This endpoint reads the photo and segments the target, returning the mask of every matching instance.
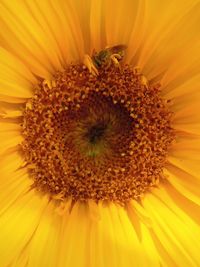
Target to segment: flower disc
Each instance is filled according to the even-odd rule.
[[[99,68],[99,76],[91,75],[87,69],[82,64],[75,64],[67,67],[65,71],[56,73],[51,84],[43,81],[38,84],[35,90],[35,95],[27,102],[23,117],[23,131],[24,141],[22,145],[22,150],[33,181],[33,186],[41,191],[49,194],[53,197],[59,196],[63,199],[71,198],[75,201],[92,199],[96,201],[103,200],[113,201],[123,205],[131,199],[138,199],[151,187],[156,185],[162,177],[162,170],[165,163],[167,152],[173,139],[173,131],[170,125],[171,114],[159,94],[159,86],[147,85],[144,81],[144,77],[128,65],[123,65],[120,69],[113,66]]]

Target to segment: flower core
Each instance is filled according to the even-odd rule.
[[[64,71],[56,73],[51,83],[42,80],[36,87],[34,97],[27,102],[23,115],[22,133],[24,137],[22,149],[30,174],[33,180],[33,187],[54,197],[59,196],[65,200],[69,198],[75,201],[92,199],[96,201],[105,200],[113,201],[123,205],[131,199],[139,199],[148,190],[157,184],[162,177],[162,170],[166,160],[166,155],[173,138],[173,131],[170,125],[171,114],[159,94],[160,90],[159,86],[148,85],[143,82],[143,76],[128,65],[123,65],[120,69],[112,65],[107,68],[100,67],[98,76],[93,75],[81,64],[71,64]]]

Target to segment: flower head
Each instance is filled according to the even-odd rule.
[[[199,219],[200,215],[199,164],[200,156],[199,95],[200,67],[199,46],[200,2],[196,1],[158,3],[154,1],[118,1],[114,4],[110,1],[7,1],[1,0],[0,7],[1,64],[0,73],[0,179],[1,183],[0,192],[0,249],[1,253],[0,266],[53,266],[63,267],[132,266],[200,266],[198,242],[200,236]]]

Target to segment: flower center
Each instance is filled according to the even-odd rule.
[[[44,81],[39,83],[36,87],[34,97],[27,102],[24,112],[22,130],[24,138],[22,149],[30,175],[33,180],[33,186],[42,192],[47,193],[53,198],[59,196],[64,200],[71,199],[75,201],[81,200],[85,201],[92,199],[96,201],[105,200],[113,201],[123,205],[131,199],[139,199],[148,190],[157,184],[162,177],[162,170],[166,160],[167,151],[174,137],[170,122],[171,115],[164,102],[159,96],[160,88],[156,86],[148,86],[144,84],[142,75],[128,65],[123,66],[119,69],[112,65],[107,68],[99,68],[99,73],[97,77],[90,74],[82,64],[75,64],[67,67],[65,71],[56,73],[51,84]]]
[[[127,140],[130,140],[132,123],[133,119],[129,115],[127,111],[122,105],[118,104],[114,104],[111,97],[107,97],[98,92],[93,93],[89,93],[87,97],[83,102],[78,110],[68,110],[65,120],[69,126],[65,125],[65,127],[62,131],[67,131],[69,134],[66,140],[68,142],[67,147],[71,148],[70,152],[74,151],[75,154],[80,153],[82,157],[81,161],[88,160],[88,156],[93,158],[92,162],[99,160],[97,166],[101,166],[100,159],[101,161],[105,160],[105,155],[111,157],[114,153],[116,156],[116,150],[122,146],[126,147]],[[119,145],[118,142],[123,135],[127,136],[121,142]],[[77,161],[77,154],[76,159]],[[89,163],[85,164],[88,165]]]
[[[90,128],[86,134],[86,138],[88,138],[89,142],[92,144],[94,144],[98,142],[102,137],[103,136],[106,129],[106,125],[100,122],[100,123],[95,125]]]

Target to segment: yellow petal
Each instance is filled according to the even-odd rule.
[[[121,207],[112,204],[110,205],[109,205],[111,220],[111,226],[113,229],[114,236],[113,243],[116,247],[117,256],[116,258],[118,263],[119,261],[119,266],[124,264],[126,266],[131,266],[135,264],[139,266],[144,266],[148,263],[145,261],[149,259],[147,259],[147,255],[145,252],[145,257],[142,257],[142,246],[134,229],[127,215],[125,210]],[[117,262],[116,264],[117,267]]]
[[[16,148],[12,149],[11,148],[9,152],[3,156],[0,157],[0,170],[1,174],[0,178],[2,182],[5,176],[5,180],[7,180],[11,173],[15,172],[15,171],[21,167],[24,161],[20,154]]]
[[[59,241],[62,245],[60,248],[58,257],[57,266],[83,266],[87,265],[88,257],[89,235],[90,224],[88,222],[87,211],[87,207],[83,204],[78,204],[77,202],[74,206],[70,214],[63,217],[63,231]],[[76,255],[78,250],[78,256]]]
[[[177,143],[174,143],[170,151],[170,156],[175,157],[179,159],[183,159],[194,160],[200,161],[200,137],[198,136],[191,136],[193,135],[186,137],[177,135],[176,142]]]
[[[109,1],[104,1],[104,5],[103,7],[105,19],[105,25],[106,39],[107,45],[120,44],[127,44],[130,38],[131,33],[134,25],[134,17],[137,12],[137,9],[138,1],[131,1],[129,0],[125,2],[120,0],[115,1],[114,5],[112,0],[107,0]]]
[[[32,87],[34,82],[36,82],[36,80],[24,64],[21,63],[18,59],[8,52],[2,48],[0,48],[0,56],[1,60],[0,67],[0,95],[5,96],[5,100],[6,102],[6,97],[19,98],[25,99],[30,97],[33,95],[33,91]]]
[[[30,186],[32,183],[31,179],[29,179],[28,175],[25,169],[20,169],[21,164],[22,166],[23,160],[17,151],[10,151],[7,155],[1,156],[0,161],[0,193],[1,191],[0,198],[0,213],[4,212],[18,197],[29,190]]]
[[[1,20],[0,24],[2,29],[1,34],[3,37],[4,42],[3,45],[7,50],[11,52],[22,60],[33,71],[38,74],[38,70],[42,76],[42,73],[46,75],[53,70],[52,58],[53,58],[56,66],[56,60],[55,51],[52,50],[51,47],[46,48],[49,40],[46,37],[46,36],[37,23],[37,22],[31,14],[29,10],[23,2],[12,1],[12,3],[5,1],[1,1]],[[50,52],[52,53],[50,58]]]
[[[181,58],[181,63],[180,61],[176,61],[175,60],[173,69],[170,69],[162,81],[163,87],[163,91],[162,93],[165,98],[175,100],[173,103],[176,104],[176,100],[180,100],[183,98],[184,101],[186,95],[187,96],[191,97],[195,94],[199,95],[197,94],[199,93],[198,86],[200,80],[199,67],[197,63],[199,62],[195,53],[198,53],[200,43],[198,43],[198,46],[196,43],[194,48],[193,46],[193,52],[191,56],[191,53],[184,54],[184,58]],[[178,64],[179,62],[180,66]]]
[[[31,179],[30,179],[25,171],[15,171],[17,172],[13,172],[10,176],[9,179],[5,180],[5,176],[3,180],[2,178],[0,189],[1,190],[0,203],[0,213],[1,215],[6,212],[7,209],[20,197],[21,197],[29,190],[32,183]]]
[[[62,69],[65,64],[66,60],[77,59],[80,46],[80,37],[78,40],[78,35],[74,30],[75,28],[73,24],[76,18],[72,14],[72,9],[69,4],[60,1],[49,3],[49,1],[33,1],[26,3],[13,0],[12,3],[7,1],[1,1],[1,19],[0,23],[1,27],[1,34],[3,38],[3,47],[18,57],[21,61],[25,63],[31,71],[39,76],[48,78],[54,72],[59,69]]]
[[[193,160],[186,158],[179,158],[171,156],[169,156],[168,159],[169,162],[174,165],[185,171],[190,174],[196,177],[199,177],[200,171],[200,169],[199,160]]]
[[[177,136],[177,141],[172,147],[169,154],[168,158],[168,162],[179,168],[183,170],[189,174],[199,179],[200,177],[200,154],[199,149],[200,151],[200,140],[199,136],[182,134]]]
[[[91,49],[96,49],[94,50],[99,51],[103,48],[106,47],[106,42],[105,37],[106,39],[104,24],[103,25],[105,17],[103,1],[93,0],[95,1],[91,1],[90,23],[91,42]]]
[[[128,204],[127,208],[127,212],[130,220],[137,234],[138,238],[142,244],[144,250],[148,257],[149,263],[148,261],[148,265],[146,261],[146,265],[151,266],[160,266],[160,263],[162,260],[153,241],[151,234],[152,222],[150,216],[147,211],[143,208],[143,206],[136,201],[132,201]]]
[[[6,95],[4,95],[0,94],[0,102],[6,102],[10,104],[21,104],[25,102],[26,102],[27,98],[19,97],[14,97]]]
[[[199,106],[200,96],[199,87],[200,79],[200,75],[196,75],[196,76],[190,78],[189,80],[185,81],[180,85],[176,87],[171,87],[168,92],[164,95],[164,97],[172,100],[170,106],[170,108],[174,114],[172,122],[172,126],[176,129],[180,131],[183,131],[187,133],[192,133],[198,135],[199,135],[200,131],[200,110]]]
[[[88,209],[87,205],[76,203],[69,215],[66,215],[63,224],[63,232],[61,237],[62,243],[62,247],[60,251],[58,266],[92,266],[99,267],[103,266],[107,267],[111,266],[116,267],[124,266],[128,267],[137,266],[160,266],[160,258],[152,242],[150,234],[146,226],[142,223],[141,227],[142,239],[139,240],[133,226],[125,209],[117,205],[111,204],[105,205],[100,203],[95,207],[96,211],[91,212],[99,215],[95,218],[90,216],[91,210]],[[75,257],[78,250],[79,252],[79,257]]]
[[[3,240],[3,242],[0,242],[0,249],[1,253],[0,264],[2,266],[6,266],[18,255],[19,255],[22,250],[29,241],[35,231],[45,206],[47,205],[47,200],[44,198],[42,199],[36,195],[35,191],[31,191],[17,199],[0,217],[0,227],[4,230],[0,232],[0,240]]]
[[[183,87],[180,88],[184,90],[183,91],[183,94],[178,97],[174,98],[172,102],[171,109],[174,113],[173,119],[172,122],[173,127],[178,130],[196,134],[199,135],[200,131],[200,106],[199,108],[200,95],[199,88],[200,76],[198,76],[196,80],[195,78],[195,83],[192,82],[187,84],[186,89]],[[188,94],[184,93],[187,89],[187,93]],[[181,95],[181,91],[180,89],[180,93]]]
[[[58,260],[58,253],[62,244],[60,241],[59,236],[61,228],[62,217],[55,213],[55,207],[53,203],[49,203],[49,204],[44,211],[36,231],[35,232],[29,246],[29,252],[28,250],[29,259],[27,267],[44,266],[53,267],[57,266]]]
[[[171,164],[168,164],[166,167],[165,174],[167,177],[167,179],[170,183],[179,193],[183,195],[187,198],[194,202],[200,206],[200,190],[199,192],[200,184],[200,179],[193,176],[181,169]]]
[[[174,176],[172,172],[168,172],[168,179],[163,182],[161,186],[163,186],[167,192],[179,208],[183,211],[195,222],[199,225],[199,216],[200,212],[199,197],[199,192],[196,191],[198,190],[193,190],[195,185],[199,185],[198,184],[195,179],[194,181],[194,185],[190,185],[188,179],[186,179],[186,181],[184,184],[185,186],[187,183],[188,189],[186,186],[185,188],[181,186],[183,183],[179,182],[181,180],[181,176],[177,176],[175,180],[175,183],[171,182],[174,177]],[[166,170],[164,174],[167,174]],[[179,180],[176,184],[177,179]],[[189,177],[187,176],[185,177],[188,178]]]
[[[4,121],[6,120],[1,120],[0,118],[0,133],[2,133],[2,132],[6,134],[7,132],[12,131],[10,132],[15,131],[20,131],[21,128],[20,127],[19,123],[13,123]]]
[[[146,2],[144,18],[144,25],[145,31],[143,37],[143,42],[139,52],[139,58],[137,62],[149,79],[156,77],[163,72],[170,71],[171,67],[173,68],[174,63],[178,65],[178,68],[185,68],[181,64],[185,54],[191,54],[190,63],[192,63],[195,58],[195,53],[190,53],[195,46],[196,48],[196,42],[199,41],[199,34],[198,30],[199,24],[199,18],[200,8],[199,1],[188,1],[184,2],[179,0],[165,3],[154,0],[150,2]]]
[[[9,149],[15,147],[21,143],[23,139],[19,129],[18,130],[10,131],[1,131],[0,134],[0,156]]]
[[[132,1],[134,2],[134,6],[132,9],[132,13],[133,11],[135,15],[133,19],[135,20],[133,25],[132,30],[130,34],[130,38],[128,42],[128,47],[126,57],[127,62],[133,64],[133,66],[137,66],[138,62],[138,58],[141,50],[144,44],[143,40],[146,27],[145,26],[146,10],[146,6],[147,2],[143,1]],[[137,43],[136,41],[137,39]]]
[[[198,241],[200,237],[200,231],[198,226],[193,222],[189,216],[180,209],[163,188],[153,190],[152,194],[148,194],[144,199],[143,204],[145,209],[151,214],[151,218],[153,222],[153,228],[152,230],[158,238],[162,244],[165,250],[170,256],[173,261],[179,266],[198,266],[200,263],[199,252],[199,245]]]
[[[28,244],[30,243],[28,243],[19,254],[20,255],[17,255],[15,259],[12,260],[11,264],[8,265],[8,267],[17,267],[28,266],[29,258],[29,248]]]
[[[12,118],[21,117],[22,115],[22,111],[18,110],[15,111],[5,112],[5,114],[1,115],[3,119],[4,118]]]
[[[67,23],[71,32],[73,39],[73,43],[72,43],[75,49],[77,49],[79,56],[83,57],[83,53],[89,53],[90,49],[90,37],[89,18],[89,14],[91,5],[91,1],[75,1],[71,0],[69,1],[63,1],[64,5],[64,11],[63,15],[66,20],[67,18]]]

